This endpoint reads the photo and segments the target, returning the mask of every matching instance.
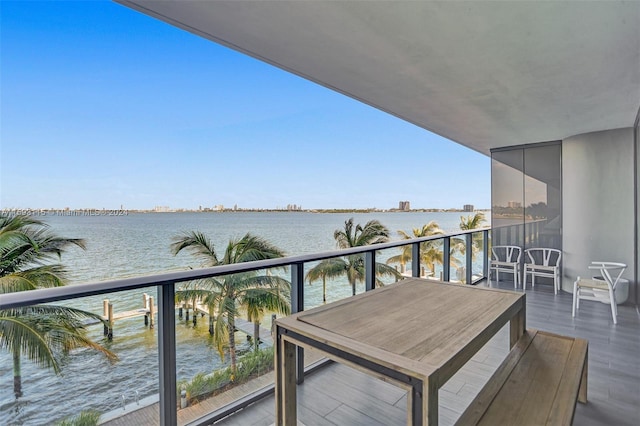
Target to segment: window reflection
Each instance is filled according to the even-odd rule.
[[[492,241],[492,245],[522,245],[521,236],[522,231],[524,194],[523,189],[523,178],[524,158],[522,149],[497,151],[492,153]]]
[[[542,247],[561,249],[562,200],[561,195],[561,142],[554,142],[507,149],[502,149],[492,152],[492,245],[515,245],[523,248]]]

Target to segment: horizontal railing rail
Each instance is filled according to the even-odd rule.
[[[282,267],[288,267],[294,264],[302,264],[334,258],[400,247],[411,244],[419,246],[421,242],[449,239],[453,237],[480,232],[489,232],[491,228],[478,229],[390,242],[366,246],[302,255],[290,256],[273,259],[194,269],[99,282],[79,284],[68,286],[34,290],[27,292],[4,293],[0,295],[0,309],[7,309],[36,304],[45,303],[122,291],[202,279],[244,272]],[[448,257],[449,250],[444,250],[444,256]],[[418,262],[413,262],[414,268]]]
[[[91,296],[156,286],[158,290],[158,326],[160,425],[177,425],[176,364],[175,309],[175,287],[177,283],[258,270],[277,268],[290,268],[291,282],[291,311],[295,313],[304,310],[304,264],[332,258],[363,254],[365,261],[365,291],[375,289],[376,273],[375,275],[376,251],[412,245],[412,277],[420,277],[420,245],[425,242],[443,240],[443,281],[450,281],[451,249],[451,239],[458,238],[465,244],[465,278],[467,283],[473,284],[472,258],[473,254],[473,233],[483,233],[483,263],[482,274],[475,283],[487,277],[488,265],[488,246],[490,227],[438,235],[410,239],[312,254],[283,257],[281,258],[218,266],[100,282],[79,284],[69,286],[3,294],[0,295],[0,309],[8,309]],[[304,351],[298,348],[298,382],[302,382],[304,375]],[[252,402],[261,395],[266,395],[273,390],[268,387],[243,400]],[[236,409],[243,407],[233,404]]]

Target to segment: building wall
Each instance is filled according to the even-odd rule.
[[[636,294],[636,306],[640,306],[640,290],[638,286],[640,271],[637,270],[640,266],[640,250],[637,245],[640,244],[640,110],[638,110],[638,114],[636,117],[635,140],[636,162],[636,239],[635,243],[636,247],[636,272],[635,276],[636,284],[634,289]]]
[[[634,171],[635,162],[634,135],[634,128],[624,128],[572,136],[562,141],[563,217],[563,289],[570,292],[577,276],[592,276],[586,265],[595,260],[624,262],[629,266],[623,276],[633,283],[635,278],[635,191],[636,177]]]

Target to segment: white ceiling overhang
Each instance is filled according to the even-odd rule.
[[[354,98],[485,154],[492,148],[561,139],[581,133],[632,126],[640,106],[640,1],[613,1],[591,2],[569,1],[442,1],[290,1],[116,0],[125,5],[264,61]]]

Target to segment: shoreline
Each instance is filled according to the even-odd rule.
[[[209,208],[199,209],[168,209],[164,210],[144,209],[100,209],[92,208],[72,209],[66,208],[62,209],[46,208],[2,208],[0,213],[10,216],[22,215],[27,216],[36,216],[79,217],[86,216],[90,217],[101,216],[126,216],[130,214],[160,214],[183,213],[245,213],[249,212],[254,213],[321,213],[325,214],[336,213],[342,214],[347,213],[355,213],[359,214],[368,213],[465,213],[472,214],[480,212],[490,212],[492,209],[476,209],[472,211],[461,209],[452,208],[446,209],[432,208],[412,209],[403,210],[395,208],[385,209],[372,208],[356,209],[351,208],[319,209],[246,208],[213,209]]]

